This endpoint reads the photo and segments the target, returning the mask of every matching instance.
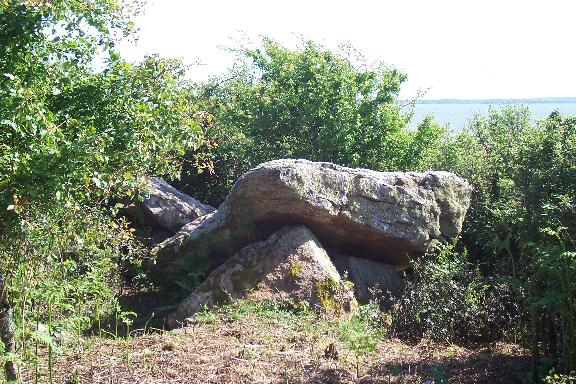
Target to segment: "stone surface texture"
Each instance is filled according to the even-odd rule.
[[[127,212],[142,224],[147,225],[156,226],[171,232],[176,233],[185,225],[200,217],[215,211],[213,207],[204,204],[190,196],[179,191],[160,178],[148,177],[146,183],[146,190],[141,193],[144,201],[138,201]]]
[[[394,302],[403,292],[405,285],[402,275],[393,266],[372,260],[344,255],[336,255],[331,257],[339,273],[348,280],[353,283],[355,296],[359,303],[365,304],[375,299],[379,302],[381,309],[388,310]]]
[[[253,243],[245,247],[210,274],[202,284],[190,295],[182,303],[169,320],[170,326],[174,327],[186,323],[186,319],[204,308],[229,303],[237,299],[253,299],[257,300],[272,299],[287,305],[297,305],[304,301],[314,308],[339,312],[349,312],[357,307],[352,289],[342,281],[338,272],[317,238],[309,229],[303,226],[283,227],[263,241]]]
[[[166,279],[171,279],[181,273],[174,261],[189,257],[210,258],[221,263],[246,245],[264,238],[285,225],[304,225],[310,229],[327,249],[337,249],[340,254],[376,260],[393,266],[397,271],[408,267],[410,258],[419,256],[426,252],[435,240],[448,240],[458,236],[470,201],[471,187],[466,181],[451,173],[430,171],[422,173],[381,172],[348,168],[329,163],[285,159],[264,163],[246,173],[238,179],[225,201],[217,211],[202,217],[183,227],[179,233],[156,248],[157,261],[156,271]]]

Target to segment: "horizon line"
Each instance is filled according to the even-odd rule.
[[[473,103],[486,104],[491,103],[500,104],[521,103],[525,102],[530,103],[576,103],[576,97],[535,97],[533,98],[452,98],[430,99],[415,99],[416,104],[437,103]]]

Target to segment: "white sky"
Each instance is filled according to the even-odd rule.
[[[218,0],[204,1],[182,0],[149,0],[144,13],[138,20],[140,31],[137,45],[123,44],[120,49],[130,60],[137,60],[147,53],[158,53],[163,56],[183,58],[185,63],[190,64],[200,61],[203,65],[193,67],[190,74],[193,79],[204,80],[210,75],[224,72],[232,64],[233,56],[221,48],[238,46],[236,42],[248,37],[257,43],[259,34],[270,36],[289,46],[295,46],[299,36],[317,41],[330,48],[349,42],[369,59],[381,61],[396,67],[408,75],[408,82],[403,85],[402,97],[412,97],[419,90],[430,89],[424,98],[520,98],[566,96],[576,96],[576,0],[357,0],[353,1],[301,0],[284,1],[264,0]]]

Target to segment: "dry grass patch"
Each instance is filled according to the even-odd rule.
[[[471,349],[422,341],[414,346],[395,339],[383,338],[378,341],[375,352],[361,356],[357,376],[355,354],[345,348],[338,335],[342,332],[342,320],[326,317],[319,317],[306,310],[287,311],[272,303],[243,302],[230,306],[218,311],[199,314],[191,325],[178,331],[138,336],[130,340],[89,339],[83,349],[65,351],[55,362],[54,383],[89,383],[100,384],[147,383],[343,383],[421,383],[427,380],[455,383],[508,383],[519,382],[528,356],[525,351],[513,345],[497,344],[491,349]],[[26,370],[25,383],[35,383],[34,370]],[[46,369],[42,366],[40,382],[46,382]]]

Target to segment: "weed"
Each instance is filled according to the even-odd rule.
[[[202,311],[197,313],[193,318],[193,323],[196,324],[215,324],[218,320],[218,316],[213,312],[205,305]]]
[[[544,379],[544,383],[549,384],[572,384],[576,383],[576,372],[572,372],[568,375],[556,373],[554,368],[552,368],[549,373]]]
[[[378,323],[379,315],[379,311],[378,307],[372,304],[368,304],[360,307],[359,312],[349,319],[341,320],[338,324],[338,336],[347,349],[352,353],[355,361],[356,372],[356,376],[360,377],[360,363],[363,358],[368,356],[375,351],[379,341],[386,335],[386,330]]]

